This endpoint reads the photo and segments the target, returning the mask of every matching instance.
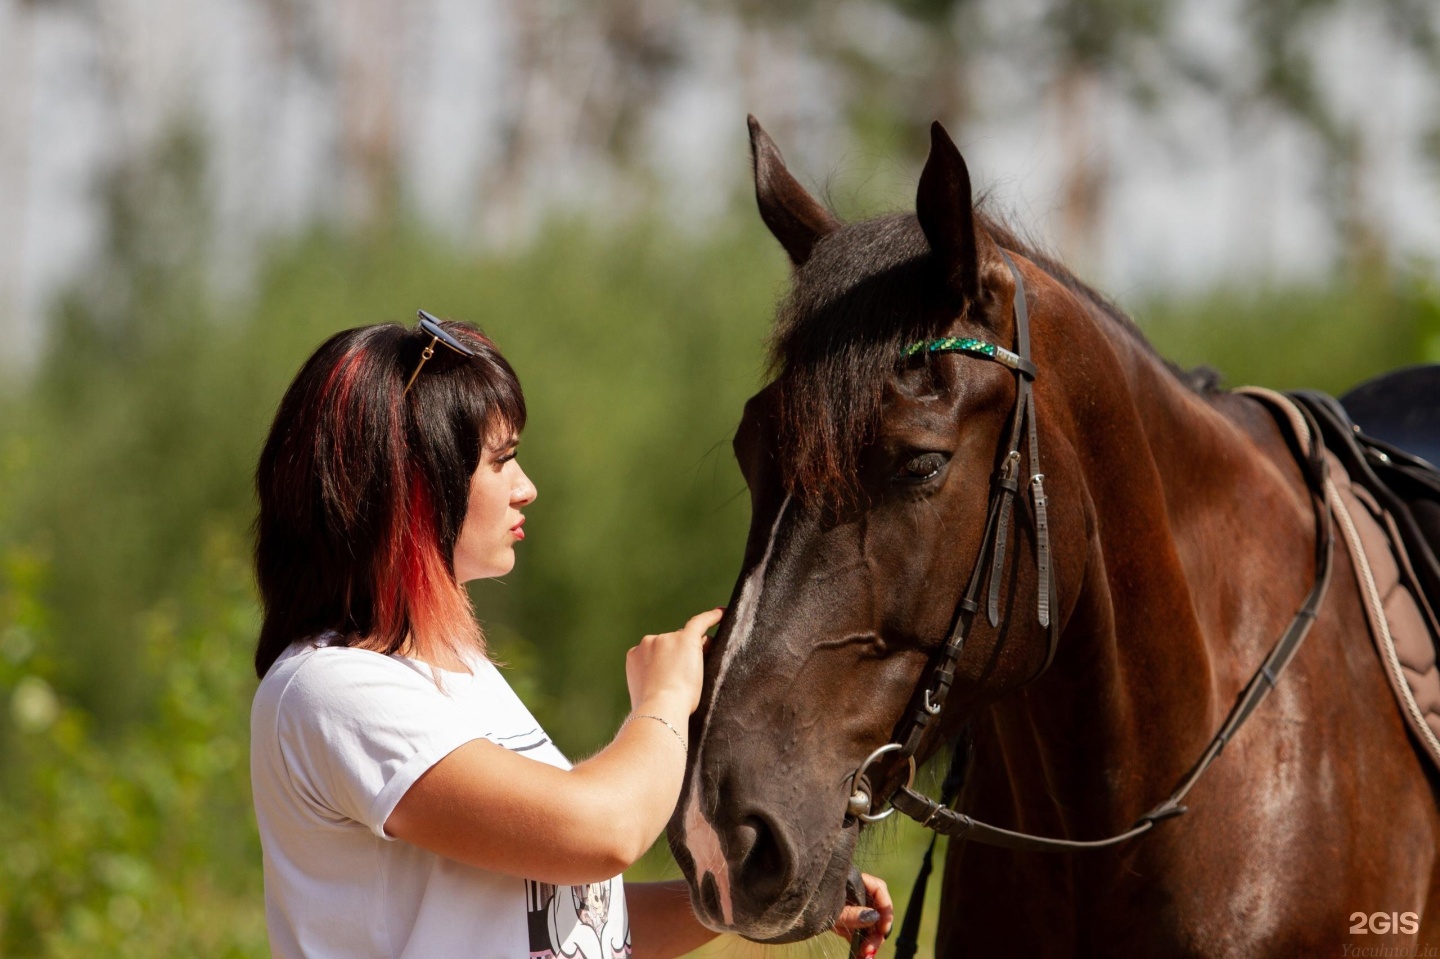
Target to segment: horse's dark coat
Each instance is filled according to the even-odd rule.
[[[819,933],[839,910],[858,827],[845,819],[848,772],[895,732],[971,569],[1015,379],[1005,368],[952,354],[901,365],[898,344],[940,332],[1012,344],[1011,281],[996,248],[1015,256],[1030,292],[1038,412],[1063,636],[1052,668],[1026,687],[1047,645],[1033,614],[1036,583],[1030,517],[1019,511],[998,629],[979,623],[968,640],[943,722],[921,752],[935,752],[967,718],[976,726],[976,755],[961,807],[986,822],[1046,835],[1089,840],[1122,831],[1182,778],[1311,585],[1315,537],[1306,485],[1272,417],[1254,401],[1175,374],[1113,306],[984,216],[972,216],[964,163],[932,148],[914,218],[899,215],[843,228],[793,182],[769,139],[752,124],[760,209],[795,262],[794,289],[777,320],[775,380],[747,403],[734,446],[752,494],[752,526],[741,578],[707,663],[707,689],[692,724],[692,768],[669,836],[702,919],[756,938],[780,941]],[[1440,944],[1440,820],[1435,791],[1392,703],[1343,554],[1337,554],[1333,585],[1315,628],[1278,688],[1187,799],[1192,812],[1121,848],[1066,856],[955,845],[948,856],[936,955],[1342,956],[1344,945]],[[1349,935],[1351,912],[1419,912],[1419,935]],[[944,466],[926,479],[912,472],[939,453]]]

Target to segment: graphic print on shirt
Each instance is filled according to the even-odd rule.
[[[525,732],[504,736],[493,737],[494,742],[514,752],[523,753],[548,745],[551,741],[540,728],[536,727]]]
[[[612,909],[616,881],[563,887],[526,880],[527,921],[530,959],[627,959],[631,952],[628,918],[622,904]]]

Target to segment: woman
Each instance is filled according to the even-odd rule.
[[[633,711],[608,747],[572,768],[489,661],[463,583],[510,572],[534,488],[515,456],[526,408],[516,375],[488,338],[468,325],[438,321],[424,312],[417,330],[386,323],[331,336],[304,365],[283,399],[258,465],[257,576],[265,612],[255,663],[261,680],[252,711],[252,781],[264,855],[267,923],[276,957],[448,956],[615,959],[630,954],[633,924],[635,956],[666,957],[688,952],[716,935],[696,922],[682,883],[623,885],[620,876],[660,834],[678,798],[687,757],[684,732],[700,695],[705,634],[724,611],[702,612],[677,632],[645,637],[627,656],[626,670]],[[892,919],[884,884],[866,877],[875,909],[847,908],[837,932],[867,931],[863,954],[873,956]]]

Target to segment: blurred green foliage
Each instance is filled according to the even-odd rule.
[[[763,338],[786,272],[782,254],[750,217],[701,240],[646,226],[601,234],[574,223],[554,223],[524,252],[476,257],[407,227],[359,237],[319,230],[271,249],[245,304],[227,304],[212,294],[191,241],[153,245],[146,209],[119,186],[113,202],[132,219],[113,241],[107,272],[60,303],[45,360],[26,387],[0,400],[0,847],[0,956],[265,955],[260,869],[245,759],[257,611],[248,563],[252,467],[281,392],[310,350],[338,327],[412,319],[416,307],[480,323],[509,355],[529,390],[531,414],[520,457],[540,489],[514,575],[474,589],[476,607],[513,682],[567,752],[582,755],[608,740],[626,707],[622,652],[642,633],[677,627],[689,614],[726,601],[743,547],[749,505],[727,444],[745,399],[762,382]],[[1418,359],[1440,360],[1440,295],[1418,281],[1394,278],[1322,288],[1235,292],[1137,304],[1137,320],[1164,352],[1183,363],[1213,362],[1230,381],[1341,390],[1369,374]],[[898,825],[875,833],[861,858],[903,890],[919,854],[919,831]],[[169,174],[183,184],[193,160],[182,137],[173,146]],[[636,870],[644,878],[674,873],[662,849]]]
[[[59,570],[42,551],[8,544],[0,558],[0,695],[7,707],[0,725],[4,764],[0,795],[0,954],[8,956],[255,956],[266,952],[258,845],[248,798],[246,701],[252,689],[242,637],[254,634],[258,620],[247,583],[245,546],[233,531],[213,528],[200,538],[194,569],[147,611],[129,640],[132,668],[145,671],[153,688],[146,719],[102,732],[94,715],[65,693],[61,677],[77,668],[59,638],[43,595]]]
[[[1311,288],[1223,289],[1189,299],[1152,300],[1139,306],[1134,314],[1140,326],[1161,353],[1182,366],[1208,365],[1220,372],[1225,386],[1255,384],[1280,389],[1315,388],[1337,395],[1380,372],[1420,361],[1440,362],[1440,289],[1418,271],[1397,277],[1373,276]]]

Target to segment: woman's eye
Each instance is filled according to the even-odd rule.
[[[940,453],[932,452],[918,455],[908,460],[902,467],[897,477],[905,481],[916,482],[926,480],[934,477],[942,470],[947,460],[947,455]]]

